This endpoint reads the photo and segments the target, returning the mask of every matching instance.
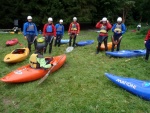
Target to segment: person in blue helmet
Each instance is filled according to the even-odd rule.
[[[119,51],[120,49],[120,44],[122,39],[122,35],[126,32],[126,26],[125,26],[123,22],[122,24],[122,19],[123,18],[119,17],[118,16],[117,23],[113,25],[112,30],[113,34],[114,33],[112,37],[112,49],[111,50],[113,53],[115,45],[117,45],[117,49],[115,50]]]
[[[36,24],[32,22],[32,17],[30,16],[27,17],[28,22],[24,23],[23,28],[23,30],[24,38],[27,39],[28,45],[28,47],[31,53],[31,46],[33,42],[34,44],[34,46],[36,50],[36,46],[37,42],[36,39],[38,34],[36,25],[34,25]]]
[[[64,30],[63,21],[64,20],[60,19],[58,24],[55,25],[56,31],[56,38],[54,46],[57,46],[58,43],[58,47],[60,47],[61,41],[61,40],[64,34]]]

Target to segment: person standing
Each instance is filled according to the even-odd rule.
[[[148,30],[147,34],[144,41],[146,49],[146,53],[145,60],[148,60],[149,59],[150,49],[150,30]]]
[[[126,32],[126,28],[124,24],[122,22],[122,18],[120,17],[117,18],[117,23],[113,25],[112,30],[113,34],[114,33],[112,37],[112,49],[111,50],[113,53],[115,45],[117,45],[117,51],[121,50],[120,49],[120,45],[122,37],[122,35]]]
[[[53,52],[52,51],[52,49],[53,39],[56,38],[56,29],[53,23],[53,20],[50,16],[48,19],[48,23],[44,25],[43,30],[43,35],[45,38],[45,45],[46,49],[45,47],[44,53],[46,53],[47,46],[49,45],[49,53]]]
[[[55,44],[55,47],[58,43],[58,47],[60,47],[61,41],[61,40],[64,34],[64,30],[63,21],[64,20],[60,19],[58,24],[55,25],[56,31],[56,38],[54,46]]]
[[[104,41],[105,49],[106,52],[108,49],[107,45],[108,35],[108,31],[110,30],[112,26],[109,22],[105,16],[104,18],[101,19],[103,20],[101,20],[96,24],[96,28],[100,29],[100,31],[99,35],[97,39],[98,41],[98,45],[97,49],[96,54],[98,54],[100,50],[101,43]]]
[[[36,24],[32,22],[32,17],[30,16],[27,17],[28,22],[24,23],[23,28],[23,30],[24,38],[27,39],[29,51],[31,52],[31,46],[34,42],[34,46],[36,50],[36,46],[37,42],[36,39],[38,34],[36,25],[34,25]]]
[[[70,36],[69,39],[69,46],[71,46],[72,40],[73,38],[73,42],[72,46],[75,47],[76,39],[76,38],[78,35],[80,31],[80,25],[77,21],[77,17],[73,17],[73,22],[71,22],[69,27],[68,34]]]

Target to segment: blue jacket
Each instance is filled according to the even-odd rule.
[[[31,22],[26,22],[25,24],[24,22],[23,28],[23,32],[24,36],[28,35],[28,34],[37,36],[38,35],[37,28],[35,24]]]
[[[64,26],[61,24],[56,24],[55,26],[56,30],[56,34],[59,35],[64,35]]]
[[[126,32],[126,28],[125,24],[122,23],[121,26],[122,29],[120,30],[122,30],[121,35],[125,33]],[[116,30],[115,29],[117,24],[114,24],[112,28],[112,32],[114,32],[115,35],[119,35],[113,31]]]

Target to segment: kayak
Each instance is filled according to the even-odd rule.
[[[65,44],[69,43],[69,39],[61,39],[61,44]]]
[[[86,41],[81,41],[76,43],[77,46],[82,46],[89,45],[94,43],[94,40],[84,40]]]
[[[106,55],[114,57],[117,57],[128,58],[141,56],[145,56],[146,52],[146,50],[121,50],[121,51],[107,52],[106,51]]]
[[[20,48],[13,50],[11,53],[7,54],[4,58],[4,62],[7,63],[15,63],[20,62],[24,60],[28,57],[29,53],[29,49],[27,48]]]
[[[51,68],[49,69],[38,68],[38,69],[31,68],[31,67],[28,63],[28,65],[23,66],[11,72],[0,79],[2,82],[9,83],[20,83],[32,81],[39,79],[43,77],[44,77]],[[51,73],[56,71],[65,63],[66,59],[66,55],[65,54],[63,55],[53,57],[53,60],[49,63],[54,64],[54,63],[56,64],[55,67],[52,68]],[[46,57],[47,60],[51,58],[50,57]]]
[[[111,50],[112,48],[112,42],[108,42],[107,44],[108,50]],[[100,49],[101,50],[105,50],[105,46],[104,43],[102,43]],[[116,49],[116,46],[115,47]]]
[[[138,96],[139,97],[140,97],[146,100],[150,100],[150,81],[146,81],[138,80],[133,78],[121,77],[108,73],[105,73],[105,76],[113,82],[122,88],[131,93]]]
[[[14,39],[6,41],[6,46],[12,46],[18,43],[18,39],[16,38],[14,38]]]

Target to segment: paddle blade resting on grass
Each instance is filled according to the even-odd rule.
[[[40,84],[47,78],[51,71],[61,60],[61,58],[62,60],[65,55],[63,55],[58,61],[55,66],[52,67],[42,79],[41,77],[41,80],[37,83]],[[69,47],[66,49],[66,53],[67,53],[71,52],[74,48],[73,47]]]

